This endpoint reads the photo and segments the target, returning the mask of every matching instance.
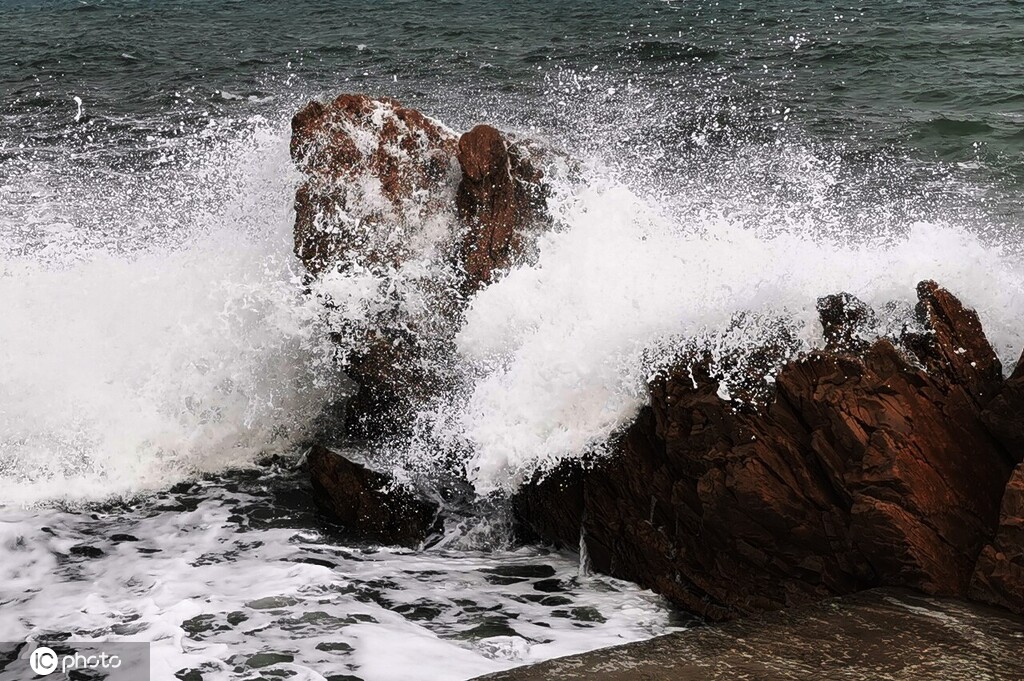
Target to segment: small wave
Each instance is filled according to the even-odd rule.
[[[976,136],[988,134],[994,131],[994,127],[984,121],[973,119],[957,119],[940,116],[918,125],[919,134],[958,137]]]
[[[662,62],[674,62],[682,60],[693,61],[712,61],[720,57],[720,50],[710,47],[705,47],[685,42],[658,40],[643,40],[630,43],[626,46],[626,52],[632,56],[636,56],[643,62],[657,63]]]

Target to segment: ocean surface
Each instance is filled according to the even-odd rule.
[[[847,290],[887,313],[890,325],[907,319],[917,281],[933,277],[975,308],[1008,371],[1024,345],[1024,1],[828,3],[801,1],[380,2],[0,0],[0,641],[125,639],[153,641],[153,678],[224,679],[461,679],[518,664],[663,633],[688,620],[634,585],[589,575],[574,555],[510,546],[501,520],[464,521],[432,549],[408,551],[354,544],[314,513],[298,466],[307,444],[324,436],[323,406],[345,393],[329,318],[303,287],[301,266],[291,254],[292,202],[299,178],[288,156],[289,117],[307,101],[349,91],[392,96],[460,130],[485,121],[546,146],[556,228],[542,240],[536,262],[513,271],[473,299],[458,338],[458,391],[424,410],[414,439],[386,456],[405,472],[430,470],[443,450],[465,451],[462,472],[480,494],[506,493],[539,468],[594,450],[643,405],[645,381],[681,342],[703,342],[724,355],[755,347],[782,318],[802,350],[821,342],[814,305],[818,296]],[[334,281],[356,313],[370,303],[359,281]],[[410,272],[395,272],[385,285],[413,286]]]

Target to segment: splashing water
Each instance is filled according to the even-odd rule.
[[[391,95],[462,130],[484,120],[551,148],[545,163],[556,227],[540,241],[538,256],[476,295],[457,325],[454,356],[433,358],[457,387],[417,413],[413,438],[387,454],[398,467],[451,474],[449,452],[479,492],[509,492],[534,472],[600,447],[646,400],[646,381],[687,342],[702,342],[721,357],[755,348],[781,319],[798,352],[820,344],[815,299],[841,290],[905,314],[919,280],[933,277],[977,310],[1006,368],[1024,343],[1019,193],[1021,173],[1015,23],[1020,10],[999,4],[942,10],[913,3],[841,12],[812,3],[635,3],[590,3],[586,11],[540,3],[464,3],[457,14],[397,1],[324,10],[322,3],[219,3],[143,6],[112,0],[102,3],[56,3],[5,13],[0,32],[13,51],[0,72],[0,359],[0,638],[128,638],[153,642],[155,679],[197,669],[208,679],[266,676],[454,679],[667,631],[675,624],[663,601],[630,585],[585,574],[585,562],[539,550],[468,546],[452,535],[432,551],[411,552],[347,546],[313,513],[304,479],[253,465],[267,453],[297,454],[318,431],[321,408],[342,392],[332,331],[377,317],[382,291],[401,294],[418,329],[453,324],[432,307],[431,286],[451,274],[429,249],[395,272],[351,272],[329,283],[339,307],[330,315],[306,292],[291,251],[295,174],[287,151],[287,119],[309,96],[349,90]],[[949,31],[976,37],[950,50]],[[196,40],[212,30],[219,36],[214,49]]]
[[[605,190],[585,189],[564,215],[565,229],[544,239],[537,264],[516,270],[475,297],[458,338],[460,352],[475,373],[473,387],[459,404],[451,425],[471,446],[470,474],[479,490],[513,489],[536,469],[598,447],[631,419],[646,400],[646,381],[659,360],[672,354],[674,340],[702,337],[719,352],[756,347],[765,341],[769,328],[747,327],[742,335],[726,337],[738,311],[767,319],[785,318],[805,350],[822,344],[815,305],[818,296],[846,290],[877,308],[896,300],[909,309],[917,281],[933,277],[978,308],[987,331],[1004,362],[1011,367],[1024,339],[1017,313],[1024,305],[1022,270],[1016,262],[964,230],[936,223],[914,223],[904,234],[859,245],[842,239],[810,238],[796,230],[759,230],[727,216],[701,216],[700,223],[680,224],[620,186]]]
[[[163,487],[193,474],[246,464],[261,455],[288,450],[308,434],[309,425],[331,395],[333,374],[315,307],[301,298],[297,268],[289,252],[291,172],[282,132],[259,124],[245,135],[221,140],[200,168],[186,167],[173,174],[113,179],[80,178],[87,191],[63,204],[31,205],[32,213],[3,216],[7,223],[33,233],[34,240],[16,232],[0,251],[0,300],[4,300],[0,355],[0,500],[11,503],[58,497],[93,499]],[[134,181],[153,186],[143,202],[132,195]],[[97,210],[92,193],[106,192],[108,204]],[[62,188],[56,177],[43,176],[36,181]]]

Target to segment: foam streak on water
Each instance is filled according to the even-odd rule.
[[[6,514],[0,524],[0,639],[9,641],[69,638],[74,641],[130,640],[151,642],[152,678],[165,681],[195,669],[208,681],[286,674],[297,680],[320,681],[326,678],[357,678],[366,681],[458,681],[521,664],[643,638],[672,628],[662,599],[627,583],[603,577],[579,577],[575,558],[533,549],[484,552],[470,549],[421,552],[371,547],[347,547],[317,525],[307,498],[290,492],[298,482],[263,469],[248,482],[229,476],[160,494],[131,506],[97,510],[94,514],[27,511]]]

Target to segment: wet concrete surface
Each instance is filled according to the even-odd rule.
[[[932,598],[897,589],[876,589],[810,606],[712,626],[705,626],[641,642],[594,651],[482,677],[490,681],[538,681],[584,679],[599,681],[874,681],[1024,681],[1024,619],[1001,610],[953,599]]]

